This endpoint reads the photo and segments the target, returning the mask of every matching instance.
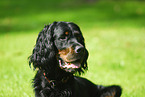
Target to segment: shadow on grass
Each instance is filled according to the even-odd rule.
[[[131,2],[97,2],[93,4],[82,3],[82,1],[78,1],[74,0],[75,1],[59,0],[56,1],[52,0],[41,0],[41,2],[38,0],[30,0],[32,1],[25,0],[21,1],[17,0],[13,1],[7,0],[9,1],[0,1],[0,9],[4,9],[0,12],[0,22],[1,20],[0,29],[0,33],[15,32],[26,32],[32,30],[41,30],[45,23],[46,24],[52,23],[54,21],[70,21],[78,23],[85,27],[90,27],[94,25],[101,27],[127,26],[144,27],[145,25],[145,5],[144,7],[145,2],[135,2],[137,1]]]

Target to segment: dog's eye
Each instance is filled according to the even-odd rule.
[[[68,36],[69,34],[69,32],[65,32],[65,35]]]

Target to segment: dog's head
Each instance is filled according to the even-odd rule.
[[[75,24],[70,22],[54,22],[53,24],[45,26],[43,30],[39,33],[36,43],[35,47],[31,56],[30,57],[30,66],[32,62],[35,69],[36,68],[43,69],[44,71],[47,70],[47,71],[51,69],[52,70],[56,70],[55,68],[57,67],[67,72],[73,73],[77,71],[80,73],[84,71],[83,70],[87,69],[87,64],[88,52],[86,48],[85,47],[84,39],[81,32],[79,27]]]

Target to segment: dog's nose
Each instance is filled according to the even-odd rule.
[[[76,46],[75,49],[75,53],[82,53],[84,51],[84,47],[82,46]]]

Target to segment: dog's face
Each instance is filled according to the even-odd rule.
[[[82,67],[83,64],[83,67],[85,63],[83,62],[87,59],[84,58],[88,57],[88,53],[85,47],[84,43],[84,39],[81,32],[79,28],[76,24],[72,23],[64,22],[60,22],[59,24],[58,22],[54,29],[54,33],[53,35],[54,39],[54,43],[58,51],[57,59],[59,63],[59,66],[63,69],[68,72],[74,72],[78,70],[78,69]]]
[[[87,69],[87,64],[88,52],[85,47],[84,39],[81,32],[79,27],[75,24],[70,22],[53,22],[55,23],[45,26],[44,28],[39,34],[37,39],[35,47],[33,50],[32,55],[28,58],[30,58],[29,64],[31,67],[31,62],[35,68],[33,69],[38,68],[48,73],[49,72],[54,72],[55,69],[59,66],[59,67],[67,72],[69,72],[73,73],[77,71],[79,72],[79,74],[84,71],[83,70]]]

